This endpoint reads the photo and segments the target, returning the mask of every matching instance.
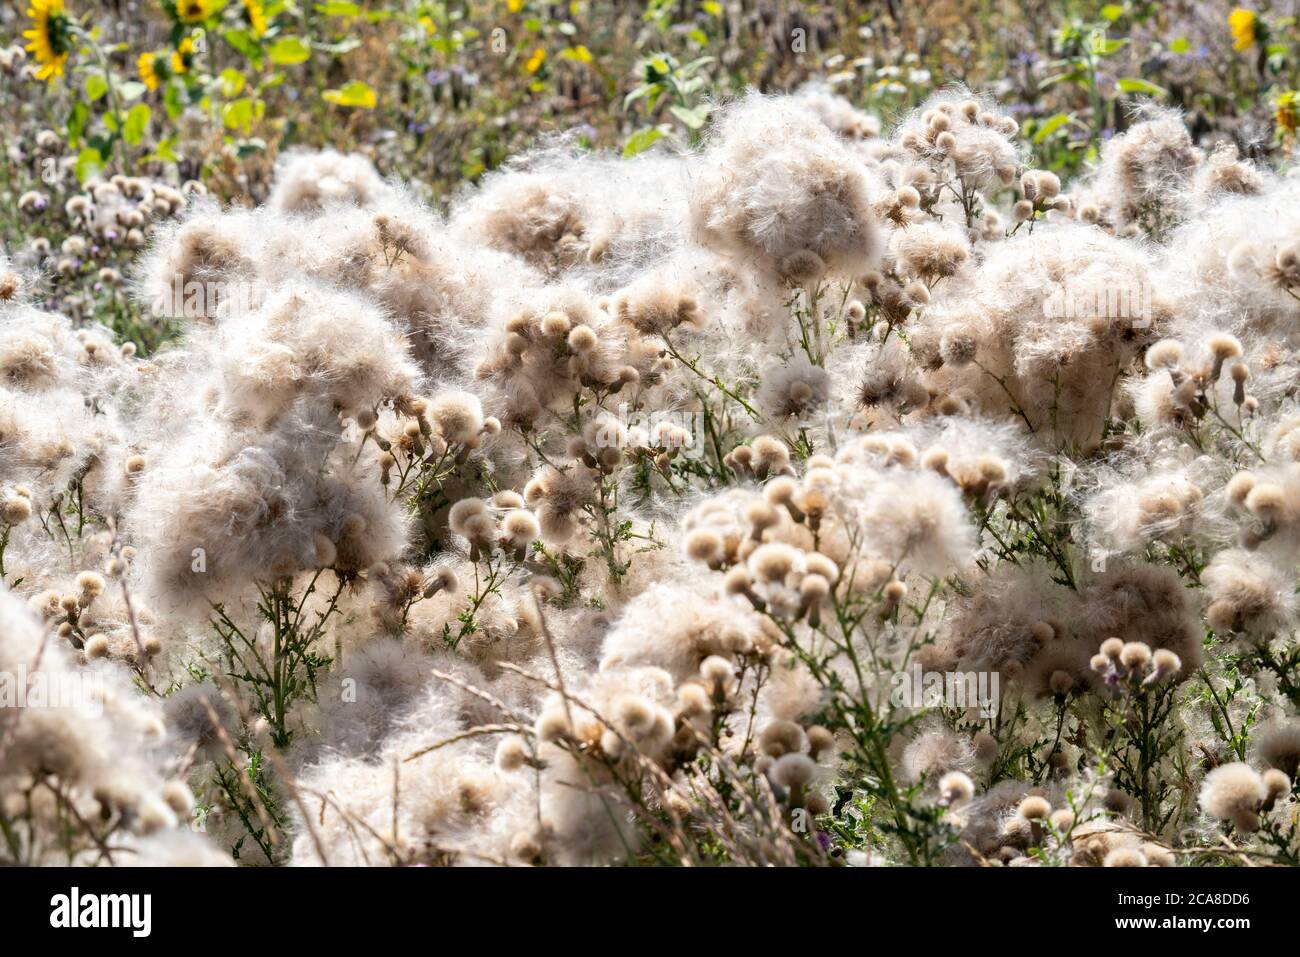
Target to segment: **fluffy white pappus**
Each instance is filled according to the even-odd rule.
[[[567,865],[624,860],[637,852],[641,838],[626,792],[614,782],[609,761],[626,763],[625,773],[641,776],[640,760],[662,763],[666,759],[676,728],[671,708],[674,701],[674,681],[667,672],[657,667],[619,666],[584,677],[571,692],[588,707],[563,703],[555,693],[544,702],[535,730],[542,742],[538,755],[546,765],[542,777],[541,812],[549,846],[548,861]],[[552,743],[562,738],[585,743],[593,757],[578,754]]]
[[[0,315],[4,314],[7,310],[26,301],[26,295],[30,289],[31,283],[16,266],[12,259],[7,255],[0,253]]]
[[[718,593],[717,580],[692,583],[663,583],[653,585],[631,600],[604,639],[601,655],[601,670],[630,666],[652,665],[667,670],[678,683],[694,676],[703,660],[713,655],[726,656],[751,650],[760,631],[759,618],[752,612],[744,611]]]
[[[872,265],[881,250],[868,190],[868,181],[861,164],[837,136],[794,100],[750,94],[719,112],[696,178],[692,198],[693,225],[698,242],[724,250],[742,261],[751,261],[770,275],[790,284],[813,283],[827,273],[856,277]]]
[[[377,866],[445,864],[479,865],[507,863],[513,830],[520,826],[521,815],[511,810],[526,801],[536,810],[536,799],[525,777],[503,773],[492,765],[492,741],[472,736],[426,751],[430,746],[453,739],[465,728],[457,715],[457,697],[427,694],[403,712],[402,727],[385,737],[373,754],[363,756],[326,752],[311,762],[299,773],[297,785],[313,812],[311,821],[298,818],[290,863],[296,866]]]
[[[1113,226],[1120,228],[1138,222],[1150,231],[1160,231],[1178,215],[1184,193],[1204,160],[1204,153],[1193,144],[1190,133],[1180,113],[1175,110],[1149,107],[1137,113],[1139,121],[1104,144],[1099,171],[1094,185],[1105,215]]]
[[[905,434],[915,443],[922,466],[949,477],[963,491],[979,495],[1000,494],[1025,486],[1046,466],[1046,456],[1032,444],[1014,422],[1007,419],[976,415],[928,417],[909,424]]]
[[[537,470],[524,488],[524,499],[534,508],[543,540],[555,544],[564,544],[574,536],[585,514],[583,508],[593,500],[598,484],[598,474],[581,463],[574,463],[566,472],[551,466],[544,466]]]
[[[1199,803],[1203,811],[1215,818],[1232,822],[1240,831],[1252,832],[1258,825],[1258,812],[1267,795],[1267,790],[1260,774],[1244,762],[1233,762],[1218,766],[1206,775],[1199,793]]]
[[[257,583],[267,584],[298,572],[329,567],[346,576],[401,555],[406,546],[409,518],[398,504],[388,502],[376,475],[353,465],[350,448],[333,446],[330,435],[309,419],[286,417],[273,433],[199,431],[158,452],[155,466],[144,471],[131,519],[138,536],[147,592],[160,607],[206,614],[210,602],[238,602]]]
[[[424,236],[424,252],[407,249],[371,255],[369,284],[380,302],[407,337],[412,354],[430,379],[469,378],[479,357],[475,348],[477,332],[487,327],[519,289],[535,288],[543,283],[542,275],[513,256],[480,244],[460,241],[439,230]]]
[[[640,334],[631,324],[612,316],[578,288],[560,285],[521,291],[504,304],[491,326],[481,331],[474,370],[478,391],[486,393],[488,410],[508,424],[530,425],[544,410],[558,411],[571,405],[574,395],[584,388],[597,387],[615,394],[627,386],[654,385],[664,373],[663,342]],[[672,299],[672,314],[690,316],[695,312],[678,297]]]
[[[251,289],[266,259],[261,253],[264,242],[277,231],[269,228],[265,211],[223,210],[210,202],[196,207],[185,220],[155,230],[149,250],[140,263],[133,291],[141,308],[154,318],[207,322],[216,321],[224,306],[243,307],[253,294]]]
[[[568,273],[588,278],[600,292],[609,290],[672,252],[683,232],[689,176],[688,162],[682,157],[648,153],[629,162],[609,155],[578,154],[561,144],[527,154],[486,179],[481,187],[465,194],[453,211],[450,225],[454,238],[472,245],[481,244],[512,254],[551,278]]]
[[[1095,650],[1106,638],[1117,637],[1126,642],[1142,642],[1154,649],[1166,649],[1175,653],[1182,661],[1181,678],[1194,672],[1201,664],[1203,631],[1197,611],[1177,571],[1169,566],[1135,561],[1118,562],[1110,561],[1103,572],[1091,578],[1080,591],[1082,603],[1077,613],[1077,630],[1087,646]]]
[[[234,742],[241,733],[240,716],[220,688],[210,681],[189,684],[167,696],[163,704],[169,744],[174,752],[179,754],[192,753],[197,764],[221,760],[226,757],[226,742]]]
[[[1002,114],[990,98],[977,96],[958,86],[935,94],[893,129],[890,140],[903,151],[903,155],[918,160],[943,174],[942,180],[955,176],[963,190],[981,190],[1010,185],[1019,171],[1022,161],[1020,149],[1013,138],[1019,127],[1014,120]]]
[[[591,784],[588,770],[566,751],[548,745],[542,749],[543,760],[549,761],[550,770],[542,782],[541,805],[546,834],[549,860],[564,866],[583,866],[626,861],[640,849],[641,834],[635,826],[635,812],[626,792],[612,784]]]
[[[48,504],[52,496],[62,491],[89,459],[97,442],[95,436],[98,423],[81,394],[67,389],[49,389],[38,395],[15,391],[0,385],[0,482],[29,485],[38,501]]]
[[[1231,518],[1238,522],[1238,538],[1243,547],[1265,554],[1280,567],[1288,567],[1300,552],[1300,464],[1283,461],[1278,464],[1265,464],[1258,468],[1236,473],[1224,488]]]
[[[258,278],[261,284],[271,289],[285,282],[303,278],[351,291],[372,291],[382,277],[412,256],[412,249],[425,250],[427,237],[438,230],[440,221],[404,190],[394,192],[384,201],[369,207],[340,206],[332,208],[328,215],[306,218],[276,211],[264,205],[255,211],[259,239]],[[389,223],[390,229],[383,229],[380,224]]]
[[[1224,195],[1259,195],[1272,185],[1273,175],[1267,171],[1260,169],[1248,159],[1242,159],[1235,144],[1223,142],[1216,145],[1196,172],[1192,186],[1193,196],[1202,201],[1212,200]]]
[[[920,222],[893,230],[889,239],[889,251],[895,263],[896,270],[903,275],[931,284],[954,275],[964,266],[971,256],[971,246],[965,230],[955,226],[932,222]]]
[[[720,366],[729,370],[752,366],[753,348],[756,343],[770,344],[778,348],[791,348],[798,340],[798,327],[790,322],[789,308],[790,292],[778,278],[719,249],[691,241],[683,245],[677,255],[664,266],[677,282],[690,289],[699,301],[707,322],[699,341],[715,352]]]
[[[880,136],[882,127],[879,117],[855,108],[847,99],[834,93],[827,85],[813,82],[804,85],[793,94],[794,100],[812,113],[829,129],[849,141],[867,140]]]
[[[924,576],[944,577],[972,558],[976,534],[960,492],[952,482],[930,470],[893,467],[865,477],[853,475],[851,469],[837,492],[831,496],[830,514],[860,535],[866,554],[903,571]]]
[[[409,340],[411,352],[430,378],[464,377],[471,371],[473,331],[484,327],[506,293],[542,285],[544,277],[515,257],[450,233],[442,218],[404,188],[395,185],[368,207],[333,207],[328,215],[305,220],[284,216],[262,206],[255,214],[261,246],[255,283],[245,308],[260,305],[264,293],[296,281],[310,281],[371,298]]]
[[[0,311],[0,420],[0,481],[23,482],[42,494],[59,492],[77,470],[88,471],[110,460],[123,441],[115,394],[130,383],[139,366],[116,346],[110,332],[97,324],[75,329],[66,318],[16,302]],[[98,470],[91,482],[97,489],[109,484]]]
[[[620,322],[641,335],[655,338],[667,335],[679,327],[685,326],[687,330],[698,331],[708,322],[699,299],[691,285],[682,282],[668,268],[650,272],[612,294],[608,305],[609,311]]]
[[[961,842],[947,852],[946,858],[953,863],[972,865],[981,860],[995,859],[1003,849],[1012,845],[1016,839],[1004,831],[1004,822],[1013,815],[1030,790],[1029,785],[1022,781],[1002,780],[962,807],[962,821]]]
[[[1228,549],[1217,554],[1202,573],[1201,579],[1207,590],[1206,620],[1212,628],[1226,636],[1239,633],[1256,640],[1266,640],[1294,626],[1297,607],[1295,592],[1289,574],[1266,555],[1241,549]]]
[[[236,867],[236,863],[228,854],[217,848],[208,836],[193,831],[179,830],[169,830],[155,833],[130,843],[131,854],[121,862],[124,866],[170,868]]]
[[[897,428],[908,413],[925,408],[932,398],[922,379],[922,372],[914,363],[912,351],[898,339],[892,338],[884,343],[872,340],[836,349],[828,361],[827,368],[832,377],[832,393],[839,407],[847,414],[854,425],[861,428]]]
[[[760,409],[770,418],[780,421],[796,420],[807,422],[829,402],[831,390],[831,377],[825,369],[812,363],[802,352],[784,362],[771,365],[763,372],[757,396]]]
[[[521,173],[489,183],[475,199],[472,209],[462,212],[453,222],[453,228],[465,228],[482,236],[493,248],[514,254],[535,268],[549,275],[554,275],[581,262],[587,254],[587,225],[580,204],[573,198],[553,189],[548,179],[542,174]]]
[[[1209,525],[1216,531],[1221,525],[1212,522],[1213,511],[1206,507],[1206,490],[1203,486],[1208,476],[1197,474],[1203,470],[1188,466],[1152,467],[1150,463],[1143,463],[1139,474],[1116,473],[1102,478],[1103,485],[1084,502],[1084,511],[1098,544],[1115,552],[1139,551],[1153,542],[1183,543]]]
[[[743,561],[759,541],[777,542],[799,547],[812,547],[812,536],[783,509],[770,509],[763,506],[767,500],[762,493],[751,489],[733,488],[707,498],[686,514],[681,523],[684,533],[684,552],[688,558],[717,567]],[[786,483],[797,488],[791,480],[785,479]]]
[[[1252,739],[1258,759],[1265,767],[1279,769],[1294,780],[1300,768],[1300,721],[1281,719],[1274,719],[1258,727],[1252,734]]]
[[[365,644],[346,656],[319,694],[322,729],[320,746],[326,749],[357,756],[373,755],[404,713],[415,700],[428,681],[426,658],[394,639],[381,638]]]
[[[5,387],[35,393],[57,386],[80,388],[91,371],[105,363],[121,362],[121,354],[111,347],[96,357],[100,347],[97,341],[88,353],[83,342],[76,337],[69,321],[60,316],[25,305],[16,304],[0,313],[0,381]]]
[[[332,149],[318,152],[293,152],[281,157],[277,164],[274,184],[268,202],[269,208],[288,213],[318,213],[336,205],[369,206],[385,198],[390,189],[379,176],[370,160],[359,154],[342,154]]]
[[[458,658],[472,662],[496,674],[495,666],[500,661],[524,662],[543,650],[543,644],[531,597],[526,586],[508,585],[495,592],[480,596],[465,584],[474,581],[475,570],[470,562],[453,562],[444,567],[454,570],[459,583],[456,587],[441,589],[432,598],[421,601],[410,608],[400,630],[408,644],[428,650],[444,649],[453,638]],[[475,628],[471,631],[463,628],[463,620],[472,614]]]
[[[1066,624],[1076,616],[1077,598],[1071,590],[1053,580],[1053,570],[1040,562],[1021,566],[1002,565],[972,582],[972,594],[953,601],[935,643],[920,649],[919,658],[925,668],[940,672],[998,670],[1004,679],[1017,675],[1049,645],[1069,638]]]
[[[1168,321],[1167,305],[1151,288],[1152,255],[1138,243],[1111,237],[1093,226],[1047,224],[993,247],[979,268],[966,272],[966,282],[942,286],[934,301],[920,316],[912,335],[913,358],[930,370],[929,387],[937,395],[969,394],[986,413],[1014,416],[1046,441],[1054,435],[1084,450],[1096,447],[1112,403],[1115,383],[1146,342],[1154,340]]]
[[[1257,195],[1228,193],[1206,207],[1200,215],[1189,219],[1173,233],[1169,241],[1168,277],[1161,282],[1175,298],[1177,314],[1196,327],[1209,324],[1243,337],[1254,335],[1276,339],[1293,348],[1297,342],[1295,330],[1300,313],[1300,304],[1295,297],[1300,288],[1300,217],[1294,212],[1300,202],[1300,180],[1284,179],[1271,182]]]
[[[975,761],[974,749],[969,738],[940,723],[927,722],[903,745],[900,766],[907,781],[917,784],[925,783],[927,791],[933,793],[937,790],[940,778],[953,771],[969,771],[974,767]]]
[[[1300,462],[1300,413],[1289,410],[1279,414],[1264,440],[1262,450],[1267,460],[1291,463]]]
[[[768,680],[759,690],[757,716],[760,721],[766,719],[795,722],[806,720],[824,705],[824,691],[821,685],[805,665],[792,658],[775,654],[772,670]],[[846,672],[839,676],[844,680],[851,680]]]
[[[108,662],[86,662],[63,641],[45,637],[45,629],[11,591],[0,585],[0,671],[9,677],[26,676],[25,707],[7,709],[1,725],[6,749],[0,783],[7,832],[24,845],[50,856],[48,863],[70,864],[63,848],[81,848],[70,863],[90,864],[99,859],[101,843],[86,828],[105,828],[110,821],[140,836],[174,829],[181,823],[165,797],[168,788],[180,786],[165,776],[166,755],[159,748],[166,733],[158,706],[135,689],[127,672]]]
[[[228,318],[218,329],[212,352],[221,364],[221,394],[233,413],[261,424],[269,423],[302,397],[349,415],[388,403],[413,392],[420,373],[409,357],[404,339],[381,312],[366,298],[305,281],[293,281],[271,293],[257,310]]]

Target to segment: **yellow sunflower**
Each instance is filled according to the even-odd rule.
[[[23,36],[30,41],[25,48],[35,56],[39,66],[36,79],[51,81],[62,76],[72,47],[71,29],[73,20],[64,12],[64,0],[31,0],[32,5],[26,13],[32,22],[32,29],[23,32]]]
[[[178,75],[186,73],[192,64],[195,50],[194,40],[190,37],[186,37],[181,41],[176,50],[171,54],[170,65],[172,72]]]
[[[243,9],[250,26],[250,31],[254,37],[262,37],[267,31],[267,20],[264,8],[260,0],[242,0]]]
[[[1256,41],[1257,16],[1254,11],[1243,8],[1234,8],[1229,15],[1228,20],[1234,41],[1233,46],[1236,51],[1245,51],[1253,47]]]
[[[183,23],[193,24],[205,22],[214,11],[216,5],[213,0],[176,0],[174,9],[176,17]]]
[[[1300,128],[1300,94],[1295,91],[1289,90],[1280,94],[1275,101],[1274,118],[1277,129],[1284,141],[1289,141]]]
[[[159,70],[162,65],[158,63],[158,54],[154,52],[141,53],[137,61],[137,69],[140,79],[151,92],[159,88],[160,82]]]

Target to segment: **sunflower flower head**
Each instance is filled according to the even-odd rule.
[[[1292,90],[1285,90],[1276,97],[1274,105],[1274,121],[1279,140],[1285,143],[1291,142],[1300,128],[1300,92]]]
[[[265,10],[261,0],[242,0],[243,11],[249,25],[249,30],[254,37],[261,37],[265,35],[268,25]]]
[[[171,71],[175,74],[180,75],[188,72],[192,65],[195,51],[195,44],[192,37],[186,37],[181,40],[176,49],[172,54],[170,60]]]
[[[1243,8],[1234,8],[1229,15],[1228,21],[1233,39],[1233,46],[1235,51],[1245,51],[1251,49],[1255,44],[1257,36],[1258,18],[1254,11]]]
[[[207,21],[221,6],[220,0],[174,0],[174,15],[178,21],[188,24],[198,24]]]
[[[166,76],[167,63],[165,58],[160,60],[158,52],[144,52],[137,58],[137,71],[140,79],[150,91],[157,90],[161,82]]]
[[[72,48],[72,19],[64,10],[64,0],[31,0],[31,7],[26,12],[32,23],[31,29],[24,31],[23,36],[30,41],[25,48],[34,55],[39,67],[35,75],[37,79],[51,82],[62,76]]]

